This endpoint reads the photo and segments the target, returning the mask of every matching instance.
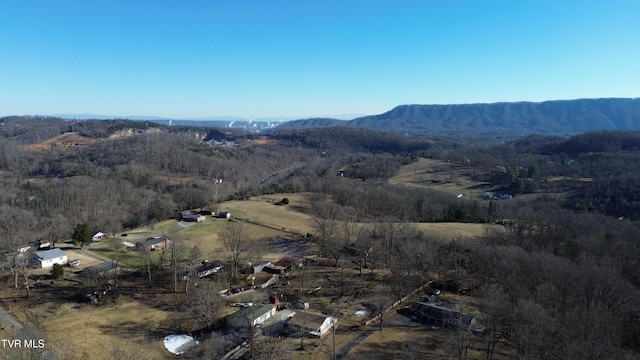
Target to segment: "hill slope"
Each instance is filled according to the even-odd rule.
[[[604,98],[598,99],[560,100],[535,103],[529,102],[447,105],[402,105],[382,114],[357,118],[351,121],[309,120],[302,120],[286,123],[282,128],[340,126],[359,127],[379,130],[418,134],[504,135],[509,136],[537,133],[548,134],[569,135],[598,130],[640,130],[640,98]]]

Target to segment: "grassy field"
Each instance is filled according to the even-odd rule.
[[[402,166],[395,176],[389,179],[390,184],[401,184],[409,186],[427,187],[432,189],[454,194],[463,194],[464,196],[477,197],[483,192],[491,189],[490,184],[476,181],[472,179],[472,175],[480,170],[471,167],[440,160],[421,158],[412,163]]]
[[[118,358],[113,352],[117,349],[131,355],[142,353],[153,359],[167,359],[174,358],[163,348],[162,338],[172,332],[171,324],[183,317],[180,313],[165,311],[149,307],[129,299],[118,299],[114,305],[108,306],[101,306],[64,304],[59,307],[44,305],[32,307],[24,312],[21,317],[23,322],[41,328],[47,335],[47,341],[59,358],[72,359],[107,358]]]
[[[417,223],[413,224],[416,228],[426,234],[435,236],[447,240],[451,239],[470,238],[478,238],[486,234],[487,230],[491,229],[500,231],[504,229],[503,225],[487,224],[464,223],[446,222],[441,223]]]
[[[304,235],[310,231],[310,217],[303,212],[308,208],[310,194],[284,194],[266,195],[254,197],[247,200],[226,202],[219,205],[218,207],[220,211],[229,211],[234,218],[238,218],[249,219],[255,222],[271,226],[275,231],[279,231],[301,235]],[[275,205],[275,203],[286,197],[289,201],[289,205]],[[266,227],[263,231],[267,231]]]

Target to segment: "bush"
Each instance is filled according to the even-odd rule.
[[[284,205],[290,204],[289,203],[289,202],[288,198],[284,198],[279,202]]]
[[[57,279],[63,276],[64,274],[64,268],[62,265],[58,264],[54,264],[51,270],[50,271],[51,276],[55,279]]]

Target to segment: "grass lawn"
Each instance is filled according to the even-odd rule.
[[[218,208],[222,211],[230,211],[233,218],[249,219],[254,222],[271,226],[275,231],[280,230],[301,235],[304,235],[311,230],[310,223],[310,217],[303,212],[308,206],[309,199],[310,194],[281,194],[257,196],[249,199],[250,200],[231,201],[219,204]],[[285,197],[289,199],[289,205],[274,205]]]
[[[33,318],[37,313],[39,318],[45,318],[40,325],[47,334],[47,338],[58,358],[69,358],[86,359],[98,357],[107,358],[114,358],[113,352],[115,348],[119,348],[130,354],[142,353],[153,359],[170,359],[175,358],[163,348],[162,339],[173,332],[169,323],[182,317],[179,313],[165,311],[149,307],[127,299],[110,306],[76,305],[64,304],[56,308],[49,308],[45,305],[27,310]]]
[[[497,230],[504,230],[503,225],[487,224],[466,223],[446,222],[441,223],[413,223],[414,226],[425,234],[439,237],[445,240],[465,238],[478,238],[485,235],[485,234],[488,229]]]
[[[402,184],[408,186],[428,187],[432,189],[454,194],[462,194],[465,196],[478,198],[482,192],[490,189],[490,184],[473,180],[472,175],[477,172],[482,171],[468,166],[453,163],[442,160],[420,158],[415,162],[401,166],[395,176],[389,179],[390,184]]]

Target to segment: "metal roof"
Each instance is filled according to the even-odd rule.
[[[36,256],[42,261],[57,259],[57,258],[66,256],[66,253],[60,249],[59,248],[55,248],[50,250],[42,251],[35,253],[35,257]]]

